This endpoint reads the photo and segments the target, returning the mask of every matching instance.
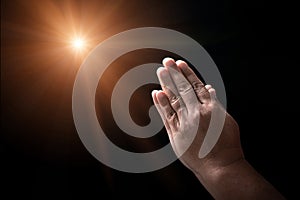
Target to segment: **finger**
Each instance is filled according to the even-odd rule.
[[[178,68],[174,59],[167,57],[165,58],[164,58],[162,62],[163,64],[166,68],[171,67],[175,70],[179,72],[180,72],[180,69]]]
[[[167,69],[172,79],[176,86],[177,90],[182,98],[184,103],[188,110],[194,110],[196,104],[197,105],[199,103],[195,93],[192,86],[189,82],[183,75],[180,71],[176,64],[174,60],[172,59],[166,58],[168,59],[164,59],[163,62],[164,65]]]
[[[208,103],[210,99],[210,96],[208,91],[204,86],[204,84],[197,76],[187,64],[187,63],[181,60],[178,60],[176,63],[178,67],[183,74],[189,82],[193,87],[194,90],[197,95],[197,96],[201,103]]]
[[[216,102],[217,101],[216,92],[214,88],[211,87],[213,86],[208,85],[204,87],[208,88],[207,89],[210,95],[210,98],[212,102]]]
[[[212,88],[212,86],[208,84],[209,85],[205,85],[205,88],[208,90]]]
[[[174,133],[178,131],[179,123],[179,121],[176,113],[173,109],[169,102],[167,95],[163,92],[162,91],[158,91],[156,94],[156,97],[158,101],[162,112],[165,118],[169,125],[171,132]]]
[[[167,120],[166,119],[163,113],[162,108],[161,108],[157,98],[156,96],[158,91],[157,90],[153,90],[151,94],[152,94],[152,98],[155,106],[163,122],[165,127],[166,127],[167,132],[171,134],[171,130]]]
[[[154,104],[156,107],[163,121],[165,127],[167,131],[171,145],[174,147],[173,137],[175,133],[172,133],[172,132],[167,120],[166,119],[164,115],[161,107],[158,101],[157,96],[157,92],[159,91],[155,90],[153,91],[152,92],[152,96]]]
[[[166,68],[160,67],[157,71],[157,75],[162,88],[163,88],[163,90],[167,96],[172,107],[175,111],[176,113],[179,112],[180,108],[183,108],[184,106],[184,105],[180,96],[180,95],[177,90],[176,86]]]

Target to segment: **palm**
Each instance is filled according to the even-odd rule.
[[[196,76],[184,61],[175,62],[170,59],[164,62],[165,68],[160,68],[157,72],[163,91],[153,91],[153,100],[163,120],[169,136],[171,144],[176,154],[185,165],[192,169],[196,169],[200,165],[212,159],[222,165],[225,165],[243,156],[242,153],[239,140],[239,133],[238,126],[234,119],[226,112],[216,98],[215,90],[209,85],[205,86]],[[209,142],[205,137],[209,134]],[[214,124],[210,125],[212,120]],[[171,61],[172,65],[168,65]],[[218,119],[216,124],[216,119]],[[205,149],[208,145],[209,147]]]

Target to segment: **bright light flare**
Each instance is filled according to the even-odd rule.
[[[73,38],[72,45],[75,50],[82,51],[85,47],[85,41],[81,38],[75,38],[74,40]]]

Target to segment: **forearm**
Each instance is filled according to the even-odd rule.
[[[215,199],[270,199],[274,200],[279,199],[284,199],[284,197],[268,182],[257,172],[253,168],[245,159],[241,159],[229,165],[218,168],[209,167],[209,170],[206,170],[205,173],[199,173],[197,172],[195,173],[197,177],[204,186],[211,194]]]

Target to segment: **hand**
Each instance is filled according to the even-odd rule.
[[[239,128],[236,122],[224,109],[217,99],[215,90],[209,85],[204,85],[197,77],[184,61],[175,61],[171,58],[167,58],[163,60],[164,67],[158,68],[157,73],[163,91],[153,91],[152,95],[154,103],[162,119],[167,130],[170,141],[174,151],[178,156],[182,163],[192,170],[200,181],[215,199],[285,199],[282,195],[256,171],[252,167],[245,159],[241,147],[239,135]],[[212,149],[206,147],[206,137],[211,135],[219,137],[217,142],[213,144]],[[211,119],[217,119],[220,123],[214,123],[210,126]],[[204,153],[201,154],[202,146],[204,146]],[[214,128],[221,124],[220,129]]]
[[[175,152],[183,163],[194,172],[200,175],[207,174],[208,170],[214,170],[217,168],[223,167],[241,159],[243,159],[243,155],[239,137],[239,129],[235,120],[227,113],[219,102],[216,97],[216,91],[209,85],[204,85],[184,61],[175,61],[171,58],[167,58],[163,60],[164,67],[158,68],[157,73],[163,91],[152,91],[153,100],[163,120],[169,136],[171,144]],[[203,158],[199,157],[200,148],[207,133],[211,119],[211,115],[213,111],[218,115],[226,119],[218,141],[211,151]],[[220,133],[209,133],[217,135]]]

